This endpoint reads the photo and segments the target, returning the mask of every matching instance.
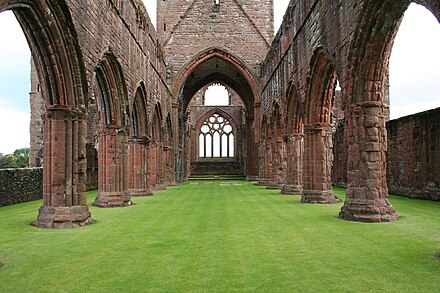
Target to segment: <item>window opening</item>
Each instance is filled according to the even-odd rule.
[[[227,106],[231,104],[230,101],[230,97],[229,92],[226,87],[221,84],[211,84],[206,90],[204,96],[204,105],[207,106]]]
[[[215,113],[205,120],[200,129],[199,140],[199,157],[204,158],[230,158],[235,156],[234,151],[235,153],[234,146],[235,146],[234,142],[235,137],[233,133],[233,128],[230,122],[224,117],[218,113]]]

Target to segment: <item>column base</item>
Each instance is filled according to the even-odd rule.
[[[258,181],[259,177],[258,179],[258,176],[246,176],[246,181],[254,182]]]
[[[273,190],[281,190],[283,188],[284,184],[281,183],[269,182],[267,186],[266,185],[266,189]]]
[[[142,189],[138,190],[129,190],[129,192],[128,192],[130,197],[141,197],[152,196],[154,195],[152,191],[148,189]]]
[[[351,221],[368,222],[390,222],[397,219],[401,216],[396,213],[393,207],[387,199],[373,200],[365,200],[347,199],[344,204],[339,214],[339,218]]]
[[[104,208],[121,207],[123,207],[130,206],[132,203],[130,199],[130,195],[128,193],[124,192],[100,192],[93,203],[93,206]]]
[[[303,187],[299,185],[287,185],[287,184],[282,187],[281,194],[288,195],[302,195],[303,193]]]
[[[32,225],[39,228],[75,228],[85,226],[93,223],[90,212],[87,206],[56,207],[51,206],[40,206],[38,217],[36,221],[32,222]]]
[[[166,190],[166,185],[162,184],[158,184],[152,188],[154,189],[152,190],[156,190],[158,191],[162,190]]]
[[[270,180],[269,179],[261,178],[257,178],[255,182],[254,181],[253,185],[260,186],[268,186],[270,182]]]
[[[302,195],[301,199],[301,203],[320,204],[332,204],[340,202],[340,198],[339,200],[331,191],[315,191],[305,190]]]

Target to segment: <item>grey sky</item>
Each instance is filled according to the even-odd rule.
[[[440,25],[434,17],[425,8],[412,3],[410,8],[407,12],[397,35],[390,64],[390,73],[391,117],[396,118],[440,106],[440,60],[437,56],[440,51]],[[29,145],[29,107],[28,94],[30,89],[29,74],[29,67],[30,52],[20,27],[11,12],[4,12],[0,16],[0,137],[9,139],[0,139],[0,153],[10,153],[16,149]],[[275,24],[276,31],[280,24],[289,0],[274,0]],[[153,22],[156,20],[156,0],[143,0]]]

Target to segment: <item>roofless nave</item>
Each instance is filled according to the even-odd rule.
[[[87,173],[86,143],[97,145],[98,150],[99,192],[94,204],[101,207],[121,207],[129,205],[131,196],[151,194],[152,190],[178,183],[192,175],[213,170],[218,173],[239,172],[251,179],[281,189],[286,193],[302,194],[302,203],[331,203],[337,200],[333,194],[331,181],[332,161],[333,106],[338,82],[348,132],[347,198],[340,214],[341,218],[359,221],[390,221],[399,217],[387,200],[386,163],[387,136],[385,125],[388,114],[388,63],[393,40],[403,14],[411,2],[404,0],[360,0],[354,1],[294,0],[290,3],[280,30],[274,39],[272,0],[230,0],[158,1],[158,32],[154,29],[141,1],[130,0],[66,1],[38,0],[30,1],[0,0],[0,11],[13,10],[24,31],[30,46],[44,101],[43,113],[44,129],[44,201],[35,224],[40,227],[73,227],[92,223],[85,196]],[[204,106],[204,94],[210,85],[223,85],[229,94],[229,104],[220,106]],[[418,0],[427,8],[440,20],[440,3],[435,0]]]

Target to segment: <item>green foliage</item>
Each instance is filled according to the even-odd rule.
[[[13,168],[25,168],[29,166],[29,155],[30,149],[28,148],[23,148],[15,150],[13,154],[4,155],[0,152],[0,169]]]
[[[32,228],[28,225],[35,217],[41,201],[0,208],[0,260],[5,264],[0,270],[0,292],[440,292],[440,261],[436,258],[440,247],[440,203],[413,200],[391,196],[390,200],[402,217],[395,222],[370,224],[345,221],[336,218],[342,204],[322,205],[301,204],[298,196],[284,196],[275,191],[253,186],[245,181],[189,182],[157,193],[153,198],[133,198],[135,204],[131,207],[115,209],[102,209],[90,207],[95,223],[86,227],[67,230],[48,230]],[[344,191],[337,188],[336,195],[343,197]],[[89,203],[97,196],[89,192]]]

